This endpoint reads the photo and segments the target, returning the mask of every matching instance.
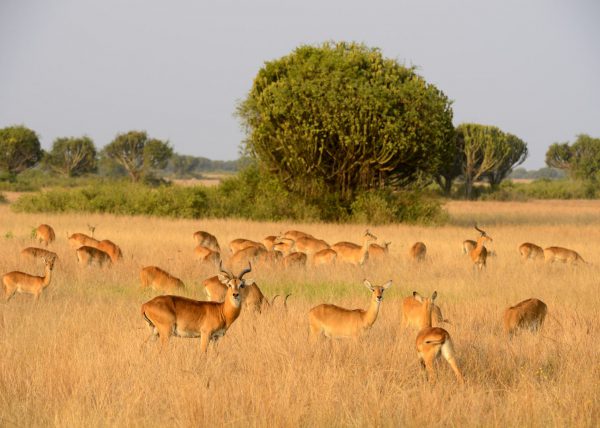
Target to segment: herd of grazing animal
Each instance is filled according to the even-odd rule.
[[[342,263],[363,266],[369,259],[376,261],[388,256],[390,241],[381,246],[375,243],[377,237],[368,230],[364,233],[361,244],[344,241],[332,245],[307,233],[293,230],[281,234],[268,236],[260,242],[241,238],[229,242],[230,266],[245,266],[237,276],[224,268],[219,244],[215,235],[200,230],[192,235],[197,245],[193,251],[198,260],[219,265],[219,274],[201,282],[210,301],[199,301],[176,295],[160,295],[142,305],[141,310],[143,317],[152,329],[151,337],[160,338],[162,350],[171,336],[201,338],[201,350],[206,353],[210,341],[217,341],[238,317],[243,307],[258,313],[273,304],[278,295],[268,300],[253,280],[243,279],[252,269],[252,265],[281,263],[284,268],[327,265]],[[417,327],[416,348],[419,360],[431,383],[435,381],[434,362],[441,354],[454,372],[459,383],[463,383],[464,379],[456,360],[453,344],[449,333],[439,324],[449,322],[435,303],[437,292],[426,298],[416,292],[402,300],[402,328]],[[349,309],[331,304],[320,304],[308,311],[309,339],[314,342],[322,335],[329,338],[358,338],[370,329],[376,321],[385,290],[393,284],[391,280],[382,285],[374,285],[365,279],[363,284],[372,293],[368,309]],[[18,271],[9,272],[2,277],[5,301],[9,300],[16,293],[32,294],[37,301],[44,289],[50,284],[55,263],[58,259],[57,254],[45,248],[29,247],[20,251],[23,257],[41,259],[45,266],[44,276],[37,276]],[[95,227],[89,226],[92,236],[77,232],[68,237],[69,244],[74,248],[80,265],[110,266],[123,258],[121,248],[110,240],[98,240],[93,237]],[[546,303],[532,297],[506,309],[503,316],[503,330],[509,338],[524,328],[536,333],[542,326],[547,312]],[[528,242],[520,245],[518,250],[523,260],[543,260],[547,263],[558,261],[574,264],[585,262],[576,251],[554,246],[545,249]],[[141,285],[163,292],[181,291],[185,286],[183,282],[157,266],[147,266],[140,270]],[[474,267],[480,270],[486,267],[488,252],[484,244],[493,240],[486,232],[474,225],[480,236],[475,240],[464,240],[463,252],[469,255]],[[51,226],[42,223],[35,231],[35,239],[47,247],[57,238]],[[427,248],[423,242],[417,242],[409,249],[409,257],[416,261],[426,260]],[[283,303],[287,308],[287,295]]]

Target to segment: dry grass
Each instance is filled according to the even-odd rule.
[[[600,205],[573,202],[518,204],[451,204],[449,210],[458,225],[435,228],[399,226],[371,228],[381,241],[392,241],[390,259],[378,266],[296,271],[256,270],[251,274],[268,296],[292,291],[287,313],[278,306],[263,315],[244,313],[215,348],[211,345],[207,356],[201,354],[198,340],[172,339],[166,352],[158,354],[158,343],[143,343],[149,332],[138,308],[153,295],[138,289],[140,267],[155,263],[185,281],[188,295],[201,299],[200,281],[214,273],[214,268],[199,266],[193,259],[193,232],[200,229],[214,232],[223,244],[236,237],[257,239],[295,226],[330,241],[359,240],[365,226],[301,225],[216,220],[192,221],[86,215],[17,215],[0,206],[0,274],[17,269],[41,274],[44,266],[24,263],[17,255],[20,249],[31,244],[30,229],[43,222],[54,225],[58,239],[52,247],[61,257],[54,280],[36,305],[29,296],[17,295],[7,304],[0,303],[0,425],[5,426],[299,426],[597,426],[600,415],[600,367],[598,274],[600,263]],[[452,325],[447,325],[468,383],[460,389],[444,361],[437,365],[438,383],[430,388],[417,363],[414,341],[417,332],[400,330],[401,299],[416,289],[423,294],[438,290],[438,304]],[[380,316],[368,335],[358,341],[325,341],[309,346],[307,312],[313,305],[327,301],[350,307],[365,307],[370,296],[361,281],[365,277],[378,284],[392,278],[395,284],[386,293]],[[111,270],[81,269],[66,241],[67,232],[87,231],[86,223],[97,224],[96,236],[116,241],[124,250],[125,261]],[[534,296],[547,303],[550,315],[541,335],[522,334],[508,344],[500,331],[503,308]],[[574,268],[520,263],[516,247],[526,239],[544,246],[560,245],[576,249],[591,265]],[[487,272],[475,275],[468,260],[461,253],[461,240],[476,237],[469,223],[476,219],[494,239],[493,247],[499,255],[489,261]],[[408,247],[418,239],[428,244],[428,261],[420,265],[408,262]]]

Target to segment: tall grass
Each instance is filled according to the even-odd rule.
[[[496,203],[452,203],[448,208],[453,224],[444,227],[384,226],[371,229],[383,241],[392,241],[389,260],[362,268],[349,266],[289,271],[255,268],[251,275],[267,296],[292,292],[286,311],[279,305],[259,315],[244,312],[222,339],[203,356],[197,340],[172,339],[162,355],[156,342],[143,343],[150,333],[138,309],[154,293],[138,289],[140,267],[156,263],[186,282],[186,295],[202,299],[201,280],[215,273],[215,267],[199,265],[193,258],[193,232],[200,229],[214,232],[224,248],[229,240],[239,237],[257,239],[294,227],[333,242],[344,240],[358,241],[367,225],[297,224],[215,220],[197,221],[104,215],[44,214],[16,214],[0,206],[0,274],[16,269],[41,274],[43,265],[21,261],[17,251],[31,244],[30,227],[43,222],[55,226],[58,241],[50,247],[60,255],[54,280],[36,305],[27,295],[16,296],[7,304],[0,304],[0,424],[7,426],[188,426],[216,425],[241,426],[396,426],[400,425],[449,426],[596,426],[599,419],[600,348],[597,344],[599,295],[597,291],[600,244],[600,219],[594,212],[600,205],[547,203],[500,205]],[[431,388],[420,371],[415,350],[416,331],[400,329],[401,299],[416,290],[426,295],[437,289],[439,306],[452,324],[445,326],[451,334],[468,384],[459,389],[450,369],[442,362],[437,366],[438,382]],[[393,278],[394,285],[386,292],[379,318],[369,333],[359,341],[326,341],[309,346],[307,312],[315,304],[327,302],[355,308],[367,306],[370,294],[361,283],[364,277],[377,284]],[[122,246],[125,258],[111,270],[81,269],[66,241],[67,232],[86,231],[88,223],[97,225],[96,237],[110,239]],[[548,305],[550,314],[541,335],[524,334],[509,342],[501,334],[502,309],[530,297],[538,297]],[[516,248],[525,239],[543,246],[560,245],[575,249],[592,265],[577,267],[521,264]],[[490,258],[486,272],[477,275],[460,251],[462,240],[475,237],[470,220],[485,224],[498,257]],[[428,244],[428,260],[420,265],[408,261],[407,250],[418,239]]]

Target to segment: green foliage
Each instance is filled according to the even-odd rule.
[[[528,155],[528,151],[526,143],[516,136],[508,133],[504,135],[504,145],[509,146],[508,155],[502,158],[501,162],[498,163],[496,167],[487,172],[485,176],[492,188],[496,188],[511,172],[514,167],[523,163]]]
[[[568,143],[553,143],[549,148],[546,154],[546,159],[545,157],[546,164],[550,167],[559,169],[564,170],[569,170],[572,156],[571,150]]]
[[[585,134],[580,134],[572,145],[568,143],[555,143],[550,146],[546,154],[546,163],[550,166],[569,171],[572,177],[577,179],[589,181],[596,183],[600,180],[600,138],[593,138]]]
[[[563,170],[552,167],[545,167],[537,170],[528,170],[524,168],[517,168],[512,171],[508,178],[515,179],[541,179],[545,178],[550,179],[562,179],[566,178],[566,174]]]
[[[164,142],[156,139],[149,139],[145,131],[129,131],[129,132],[117,135],[113,141],[104,148],[103,155],[122,166],[127,172],[133,182],[137,182],[145,176],[157,169],[164,169],[167,165],[169,159],[172,155],[173,151],[168,142]]]
[[[170,160],[167,168],[167,172],[172,174],[178,178],[186,178],[190,177],[197,178],[201,177],[203,172],[226,172],[224,171],[233,172],[238,171],[238,161],[227,161],[211,160],[207,158],[185,155],[173,154]]]
[[[393,60],[383,58],[379,50],[352,43],[327,43],[321,46],[301,46],[288,56],[269,62],[258,72],[249,95],[238,107],[238,114],[248,133],[245,150],[254,157],[290,191],[300,195],[307,201],[317,200],[325,195],[337,195],[342,207],[350,205],[355,193],[389,185],[400,186],[412,181],[419,175],[432,173],[454,155],[452,113],[449,99],[434,86],[427,83],[410,68],[403,67]]]
[[[43,154],[37,134],[23,125],[7,127],[0,129],[0,169],[11,175],[16,175],[36,165],[41,159]]]
[[[7,200],[4,194],[0,192],[0,204],[8,203],[7,202]]]
[[[505,201],[514,200],[520,201],[532,199],[593,199],[600,198],[600,188],[592,183],[588,182],[573,180],[559,180],[542,179],[527,183],[523,183],[503,182],[497,191],[485,193],[481,196],[481,199],[488,200],[501,200]]]
[[[44,157],[43,162],[46,167],[64,176],[72,177],[95,172],[97,167],[97,152],[92,140],[88,136],[81,137],[59,138],[54,141],[52,148]]]

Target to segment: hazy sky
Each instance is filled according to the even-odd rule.
[[[305,0],[299,1],[253,0],[249,1],[121,0],[54,0],[48,1],[0,0],[0,127],[21,123],[37,131],[46,149],[56,137],[88,134],[100,148],[112,140],[118,132],[144,128],[153,137],[169,140],[178,153],[235,160],[243,135],[234,113],[236,103],[246,95],[262,63],[285,55],[301,44],[318,44],[330,40],[358,41],[381,49],[384,55],[418,67],[418,72],[453,99],[454,123],[473,122],[495,125],[526,140],[531,154],[525,165],[528,169],[543,167],[545,150],[552,142],[573,141],[578,132],[600,137],[600,1],[503,0],[499,1],[351,1]]]

